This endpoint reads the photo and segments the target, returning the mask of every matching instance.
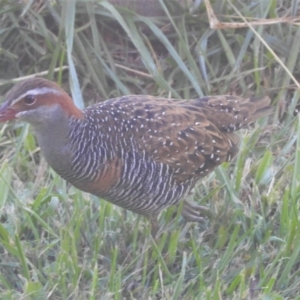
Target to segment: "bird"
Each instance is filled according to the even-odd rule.
[[[197,99],[185,100],[170,99],[146,95],[127,95],[97,103],[84,109],[76,107],[71,97],[56,82],[37,77],[18,82],[5,96],[5,101],[0,108],[0,123],[16,119],[29,123],[32,127],[44,158],[58,175],[80,190],[97,196],[125,209],[154,220],[165,208],[183,203],[181,213],[187,221],[196,222],[203,220],[204,207],[187,200],[188,195],[198,182],[222,163],[231,161],[238,153],[239,145],[239,136],[234,132],[271,112],[271,101],[269,96],[244,98],[232,95],[206,96]]]

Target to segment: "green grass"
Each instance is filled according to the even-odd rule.
[[[292,115],[300,95],[295,78],[299,78],[300,67],[299,62],[300,24],[279,22],[273,25],[217,30],[210,29],[204,4],[191,13],[159,0],[156,5],[160,5],[166,16],[152,18],[136,14],[125,8],[116,7],[107,1],[0,1],[0,95],[4,94],[15,82],[30,75],[40,74],[57,81],[72,94],[79,107],[124,94],[147,94],[178,98],[193,98],[210,94],[269,95],[273,101],[274,114],[241,131],[241,147],[238,157],[230,164],[224,164],[199,183],[194,193],[195,201],[209,207],[215,217],[200,224],[187,223],[181,218],[172,218],[172,209],[163,212],[159,218],[160,234],[157,239],[152,238],[148,221],[102,200],[79,191],[68,185],[51,170],[41,156],[30,127],[21,123],[2,124],[0,130],[0,299],[269,299],[300,299],[300,232],[299,228],[300,170],[300,121]],[[241,22],[255,18],[276,18],[299,15],[300,5],[297,0],[247,1],[221,0],[211,2],[217,16],[224,22]],[[174,9],[180,14],[175,18]]]

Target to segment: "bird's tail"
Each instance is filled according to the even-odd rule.
[[[201,107],[207,119],[216,126],[217,126],[220,131],[226,132],[230,132],[235,131],[253,122],[259,118],[268,114],[272,111],[271,101],[269,97],[265,96],[263,97],[259,97],[243,98],[235,96],[227,95],[223,96],[209,96],[197,99],[193,101],[195,106]]]
[[[272,106],[270,106],[271,101],[269,97],[267,96],[263,96],[265,97],[253,97],[249,99],[248,106],[246,102],[244,106],[248,107],[250,103],[253,107],[250,111],[249,109],[249,117],[248,117],[246,122],[245,125],[249,124],[253,122],[259,118],[267,115],[271,113],[272,111]]]

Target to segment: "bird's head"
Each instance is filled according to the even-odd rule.
[[[5,98],[5,101],[0,108],[0,122],[3,122],[15,119],[19,119],[30,123],[34,125],[41,123],[45,123],[47,119],[54,119],[59,114],[64,114],[68,117],[73,116],[80,118],[84,117],[82,111],[75,106],[69,95],[54,82],[41,78],[31,78],[15,85],[7,94]]]

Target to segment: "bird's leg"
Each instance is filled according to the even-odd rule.
[[[204,206],[202,206],[194,202],[195,201],[185,199],[183,205],[182,209],[181,214],[187,221],[192,222],[198,222],[200,223],[204,221],[205,219],[203,216],[203,215],[211,218],[213,215],[213,214],[210,209]]]
[[[159,230],[158,217],[158,215],[156,214],[154,215],[148,216],[149,220],[151,224],[151,234],[153,238],[155,238]]]

